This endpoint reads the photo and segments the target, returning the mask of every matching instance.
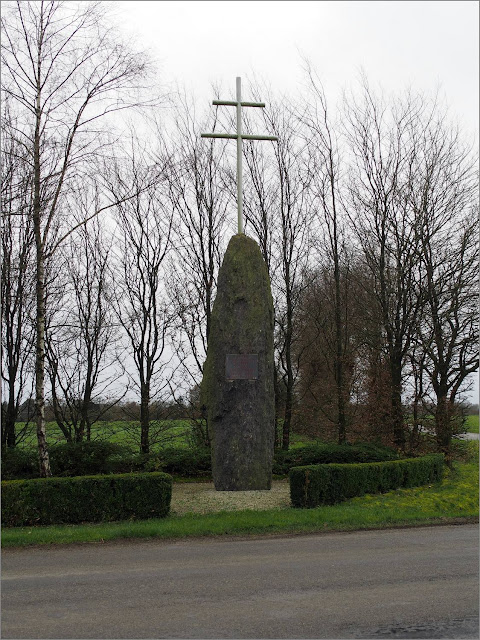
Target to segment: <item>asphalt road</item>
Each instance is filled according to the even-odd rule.
[[[478,524],[427,528],[254,539],[124,543],[2,551],[2,638],[318,638],[478,638]]]

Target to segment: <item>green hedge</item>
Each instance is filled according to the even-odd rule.
[[[61,443],[50,445],[49,452],[52,475],[56,477],[108,474],[138,473],[153,471],[160,471],[176,476],[189,477],[211,477],[211,463],[210,450],[204,447],[190,448],[165,447],[149,454],[132,453],[128,448],[114,443],[102,441],[87,441],[80,443]],[[288,451],[276,450],[273,464],[273,474],[282,476],[287,475],[291,467],[315,464],[340,463],[362,463],[389,460],[398,458],[398,454],[392,449],[368,443],[352,445],[323,444],[315,442],[292,448]],[[38,453],[35,449],[24,450],[17,448],[2,450],[2,479],[7,480],[36,478],[39,474]]]
[[[1,451],[1,474],[3,480],[24,479],[28,479],[38,477],[39,473],[38,451],[30,449],[26,450],[18,447],[12,448],[8,448]]]
[[[79,443],[56,443],[49,446],[49,456],[52,475],[56,477],[94,475],[109,473],[120,473],[134,471],[134,469],[116,471],[113,461],[120,457],[128,455],[128,450],[120,445],[106,441],[86,441]],[[16,447],[2,450],[2,480],[38,478],[39,474],[38,452],[36,448],[23,449]]]
[[[331,443],[312,443],[293,448],[287,451],[279,450],[275,452],[273,467],[273,473],[277,475],[286,475],[292,467],[316,464],[345,463],[365,463],[398,459],[398,453],[390,448],[369,443],[355,444],[344,444],[340,445]]]
[[[402,487],[407,488],[440,481],[442,477],[444,460],[443,454],[432,454],[423,457],[382,462],[359,464],[330,464],[314,465],[292,468],[289,473],[291,502],[293,507],[315,507],[322,504],[332,504],[367,493],[379,493]]]
[[[162,471],[172,475],[186,477],[202,476],[211,477],[211,458],[209,449],[200,447],[196,449],[184,448],[166,447],[156,452],[145,454],[136,454],[128,456],[111,457],[110,462],[116,472],[121,473],[139,471]]]
[[[131,519],[163,518],[169,513],[172,488],[172,476],[160,473],[125,474],[102,476],[86,476],[76,477],[2,481],[2,526],[20,526],[109,521]]]
[[[156,471],[187,477],[198,476],[211,477],[211,467],[210,450],[200,447],[196,449],[168,447],[149,454],[132,453],[125,446],[103,441],[92,441],[79,443],[60,443],[49,446],[49,452],[52,475],[56,477],[82,476],[87,475],[136,473]],[[39,475],[38,452],[34,449],[23,450],[18,447],[2,451],[2,480],[8,480],[37,478]]]

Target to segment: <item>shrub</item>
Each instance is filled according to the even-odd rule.
[[[160,471],[174,475],[186,477],[205,476],[211,476],[211,465],[210,450],[205,448],[191,449],[183,449],[172,447],[166,447],[157,452],[146,454],[135,454],[114,456],[109,460],[115,472],[119,473],[139,471],[145,471],[149,472]]]
[[[104,476],[93,476],[54,478],[40,478],[29,480],[2,481],[2,520],[5,527],[107,521],[130,519],[164,518],[169,512],[172,487],[172,477],[163,473],[146,473],[144,474],[127,474]]]
[[[315,507],[322,504],[332,504],[367,493],[379,493],[402,487],[411,487],[441,481],[444,461],[443,454],[433,454],[418,458],[359,464],[326,464],[297,467],[292,468],[289,473],[291,502],[293,507]]]
[[[136,473],[150,471],[162,471],[176,476],[189,477],[211,477],[211,452],[207,447],[188,448],[166,447],[149,454],[132,453],[127,447],[105,441],[87,441],[79,443],[59,443],[49,447],[52,475],[58,477],[120,473]],[[292,467],[316,464],[341,463],[359,463],[388,460],[398,458],[398,454],[394,450],[369,444],[351,445],[342,445],[313,443],[294,448],[288,451],[276,450],[273,464],[273,474],[286,476]],[[4,480],[38,477],[38,455],[35,450],[22,451],[13,449],[7,450],[2,467]]]
[[[314,444],[303,445],[287,451],[279,450],[275,452],[273,468],[273,473],[279,475],[286,475],[292,467],[316,464],[345,463],[364,463],[397,459],[399,458],[397,452],[389,448],[366,443],[366,444],[351,445],[349,444],[341,445],[312,443]]]
[[[38,453],[34,450],[27,450],[16,447],[2,450],[1,458],[2,462],[2,478],[5,480],[10,480],[18,478],[34,478],[39,476],[39,468]]]
[[[52,475],[56,477],[68,477],[88,475],[133,473],[163,471],[171,474],[188,477],[201,476],[211,476],[211,465],[210,450],[206,448],[186,449],[166,447],[157,452],[146,454],[132,453],[127,447],[104,441],[89,441],[78,443],[63,443],[52,445],[49,450]],[[38,453],[34,450],[11,449],[2,454],[2,478],[6,480],[34,478],[39,476],[38,463]]]
[[[86,441],[78,443],[62,443],[51,445],[49,449],[50,463],[52,475],[62,477],[66,476],[71,477],[75,476],[94,475],[108,473],[114,471],[111,461],[112,456],[127,455],[128,452],[126,448],[118,444],[106,441]]]
[[[59,443],[49,446],[49,456],[52,475],[61,477],[68,476],[94,475],[104,473],[110,473],[115,471],[115,458],[129,457],[128,450],[120,445],[104,441],[86,441],[78,443]],[[17,448],[2,450],[2,479],[6,480],[35,478],[39,476],[38,452],[34,449],[22,449]]]
[[[186,477],[201,476],[211,476],[211,453],[209,449],[205,447],[200,447],[196,449],[179,449],[172,447],[162,449],[157,455],[157,459],[163,471],[170,474]]]

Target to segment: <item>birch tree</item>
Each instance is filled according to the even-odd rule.
[[[68,221],[62,218],[62,202],[69,190],[73,177],[89,180],[91,175],[85,169],[89,162],[104,151],[105,140],[101,130],[102,122],[111,122],[108,116],[139,102],[138,91],[148,71],[146,59],[142,54],[129,50],[115,39],[112,29],[106,26],[106,4],[98,2],[78,3],[62,3],[55,0],[9,3],[2,18],[2,87],[17,117],[16,137],[28,157],[31,180],[30,195],[32,203],[31,217],[35,241],[36,269],[36,331],[35,382],[37,436],[41,477],[50,475],[45,423],[45,260],[71,231]],[[52,244],[52,231],[58,224],[63,231]],[[88,217],[94,216],[99,212],[91,211]]]

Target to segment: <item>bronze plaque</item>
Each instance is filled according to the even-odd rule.
[[[226,357],[225,374],[227,380],[253,380],[258,378],[258,354],[227,354]]]

